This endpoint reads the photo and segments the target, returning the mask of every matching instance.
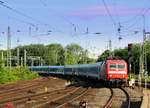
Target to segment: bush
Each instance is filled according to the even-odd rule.
[[[12,69],[8,68],[4,68],[0,67],[0,83],[5,83],[15,81],[22,80],[26,80],[33,79],[38,77],[40,76],[36,73],[30,72],[28,68],[21,67],[15,68],[10,68]]]
[[[135,78],[133,79],[138,80],[139,75],[138,74],[134,75],[136,74],[131,74],[131,78]],[[146,80],[148,81],[146,82],[150,82],[150,76],[147,76]],[[145,78],[146,77],[142,76],[141,75],[142,79],[141,79],[143,83],[145,80]],[[130,78],[129,77],[129,79],[130,79]]]

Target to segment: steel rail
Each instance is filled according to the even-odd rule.
[[[111,95],[109,99],[103,108],[110,108],[112,104],[114,93],[112,89],[113,88],[109,88],[111,93]]]
[[[127,100],[126,98],[127,104],[127,108],[130,108],[131,102],[130,96],[126,90],[125,89],[121,87],[120,89],[126,94]]]
[[[41,97],[42,96],[43,97],[45,95],[49,95],[54,94],[63,90],[67,91],[67,89],[65,88],[61,88],[63,89],[58,89],[46,92],[35,94],[28,95],[21,97],[10,98],[5,100],[0,101],[0,106],[5,103],[10,102],[16,102],[16,104],[18,100],[19,102],[21,102],[19,101],[24,102],[30,98]]]
[[[56,107],[57,108],[66,108],[64,107],[68,106],[69,103],[71,103],[76,100],[82,97],[88,92],[90,88],[88,88],[81,94],[80,94],[76,97],[67,102],[64,103]]]
[[[73,99],[69,99],[72,97],[74,99],[78,97],[80,94],[81,96],[84,92],[85,94],[85,91],[88,89],[84,90],[82,90],[84,89],[80,87],[78,88],[77,88],[66,94],[58,97],[59,98],[56,98],[45,103],[40,104],[35,106],[35,108],[39,108],[47,106],[54,108],[53,107],[57,108],[62,107],[65,105],[67,104],[65,103],[67,103],[71,100]],[[60,100],[66,101],[64,100],[69,101],[67,102],[60,102],[58,101],[62,101]],[[75,96],[76,94],[77,96]],[[80,93],[81,91],[81,94]]]

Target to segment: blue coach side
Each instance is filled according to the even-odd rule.
[[[87,73],[88,77],[95,78],[95,79],[99,79],[99,77],[101,70],[101,66],[100,68],[101,64],[102,63],[97,63],[93,64],[89,64],[87,67]]]
[[[77,68],[80,66],[78,65],[65,65],[64,68],[64,75],[78,75]]]
[[[81,69],[82,67],[84,69],[85,67],[85,71],[81,71],[80,73],[86,72],[86,75],[84,76],[89,77],[96,79],[100,79],[99,78],[101,70],[101,66],[102,62],[97,63],[91,64],[81,65]]]
[[[98,79],[100,78],[100,74],[102,65],[103,62],[99,62],[97,63],[89,64],[85,64],[71,65],[66,65],[64,68],[64,74],[69,75],[75,75],[89,77],[93,78]]]
[[[53,74],[64,74],[64,66],[33,66],[28,68],[31,69],[29,70],[40,73]]]
[[[99,63],[87,64],[81,64],[73,65],[57,66],[36,66],[30,67],[28,68],[32,71],[35,71],[39,73],[53,74],[57,74],[72,75],[81,76],[95,78],[93,79],[98,79],[102,78],[101,79],[103,78],[103,74],[101,73],[104,73],[103,70],[104,72],[103,67],[103,62],[97,62]]]

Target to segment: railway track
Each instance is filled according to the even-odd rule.
[[[119,88],[123,90],[126,95],[127,99],[126,98],[127,106],[126,108],[130,108],[131,102],[130,96],[127,91],[123,88]]]
[[[36,79],[32,80],[32,85],[30,80],[29,80],[22,82],[24,81],[15,82],[17,83],[12,83],[8,84],[0,85],[0,91],[1,89],[0,94],[1,94],[9,92],[11,92],[21,89],[27,88],[33,85],[37,84],[42,80],[46,80],[43,78],[38,78],[40,79]]]
[[[2,106],[4,106],[8,103],[10,103],[14,105],[20,100],[20,102],[24,99],[24,100],[29,99],[30,101],[30,97],[34,97],[35,94],[35,96],[38,95],[42,95],[52,91],[60,89],[64,89],[65,85],[65,81],[59,80],[61,79],[49,78],[41,78],[39,79],[27,81],[24,81],[26,82],[22,84],[20,83],[8,84],[8,86],[6,85],[0,85],[0,86],[2,89],[2,91],[0,93],[0,108],[5,108]],[[7,88],[9,88],[12,87],[11,89],[7,90]],[[45,90],[46,87],[46,92]],[[19,106],[18,108],[20,108]]]
[[[2,103],[4,104],[0,104],[0,108],[5,108],[9,102],[10,103],[14,105],[13,106],[16,108],[27,108],[29,104],[30,107],[30,103],[34,103],[33,102],[35,103],[34,106],[41,101],[37,101],[40,100],[40,99],[43,100],[45,100],[47,96],[47,100],[49,96],[50,97],[54,98],[56,95],[57,93],[58,97],[60,95],[62,95],[62,93],[68,93],[69,91],[75,89],[70,87],[66,89],[64,89],[54,90],[50,92],[47,92],[38,94],[34,94],[18,98],[13,98],[8,100],[4,100]]]
[[[44,91],[44,86],[49,87],[51,85],[48,80],[49,79],[44,79],[42,80],[38,82],[39,81],[34,82],[30,83],[32,82],[26,84],[19,87],[14,88],[9,90],[5,90],[1,92],[0,91],[0,95],[1,101],[0,99],[0,104],[6,101],[11,100],[12,100],[12,97],[15,99],[19,98],[24,97],[27,95],[29,95],[29,96],[33,94],[43,93]]]
[[[103,108],[110,108],[112,104],[114,93],[112,88],[109,88],[111,93],[111,95],[109,99]]]
[[[14,83],[7,84],[1,85],[0,86],[0,91],[1,89],[0,94],[0,95],[6,93],[16,92],[17,91],[29,88],[32,88],[34,86],[39,86],[43,83],[50,81],[50,78],[41,78],[37,79],[29,80],[25,81],[21,81]]]
[[[20,94],[22,92],[29,90],[29,88],[34,89],[40,88],[40,85],[43,85],[37,81],[34,81],[37,83],[34,83],[30,84],[30,82],[23,84],[23,86],[22,87],[14,88],[10,90],[2,92],[0,92],[0,96],[6,96],[6,97],[6,99],[4,98],[0,100],[0,108],[9,108],[6,106],[11,105],[15,107],[13,108],[33,108],[31,107],[38,108],[79,108],[81,101],[81,105],[84,104],[86,105],[86,102],[88,103],[87,106],[90,108],[94,108],[91,106],[107,108],[112,108],[121,107],[130,108],[131,101],[128,93],[130,90],[130,88],[128,92],[123,88],[106,88],[101,85],[100,87],[92,87],[92,90],[89,86],[83,87],[82,86],[78,87],[73,86],[67,87],[64,89],[60,89],[56,88],[50,91],[49,90],[46,92],[26,93]],[[53,84],[46,81],[50,80],[51,79],[46,79],[41,81],[39,81],[44,83],[44,85],[48,85],[45,83],[48,83],[51,87]],[[102,102],[98,103],[97,104],[96,100],[99,101],[103,100]],[[11,98],[7,98],[8,95],[9,96],[9,94]],[[16,94],[16,96],[15,95],[16,92],[20,92]],[[12,98],[12,96],[15,96],[15,97]],[[56,83],[55,81],[55,85],[57,85]],[[116,103],[118,104],[116,107]],[[94,98],[92,99],[89,98]],[[85,103],[84,101],[85,99]]]
[[[115,95],[118,93],[114,93],[117,91],[112,88],[110,88],[111,94],[111,95],[105,106],[102,108],[110,108],[115,107],[113,108],[118,107],[119,107],[119,106],[114,105],[116,106],[113,105],[118,102],[114,102],[115,101],[117,100],[118,101],[122,101],[120,105],[120,106],[121,107],[130,108],[130,106],[131,102],[130,97],[127,91],[123,88],[117,88],[119,89],[126,95],[124,96],[120,96],[122,97]],[[123,99],[126,98],[126,100]],[[125,101],[127,102],[124,102]]]
[[[82,96],[87,92],[89,88],[85,88],[80,87],[76,88],[76,89],[69,92],[64,95],[64,93],[60,96],[56,98],[41,104],[35,106],[35,108],[42,108],[40,107],[45,108],[66,108],[64,107],[68,106],[69,103],[78,98]]]
[[[77,96],[66,102],[56,107],[57,108],[67,108],[65,107],[70,108],[68,107],[72,104],[69,103],[73,103],[71,102],[79,100],[80,102],[80,100],[83,96],[87,94],[87,93],[90,89],[91,88],[87,88],[87,89],[82,92],[82,93],[77,95]],[[81,104],[85,104],[87,103],[83,101]],[[80,104],[80,103],[79,102],[79,104]]]

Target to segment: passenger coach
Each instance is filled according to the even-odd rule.
[[[73,65],[57,66],[38,66],[30,67],[30,68],[31,71],[35,71],[40,73],[55,74],[69,75],[74,76],[81,76],[89,78],[93,78],[99,80],[103,80],[111,82],[123,83],[127,81],[128,75],[127,70],[127,64],[124,60],[120,60],[112,59],[110,60],[105,60],[105,61],[92,64],[83,64]]]

